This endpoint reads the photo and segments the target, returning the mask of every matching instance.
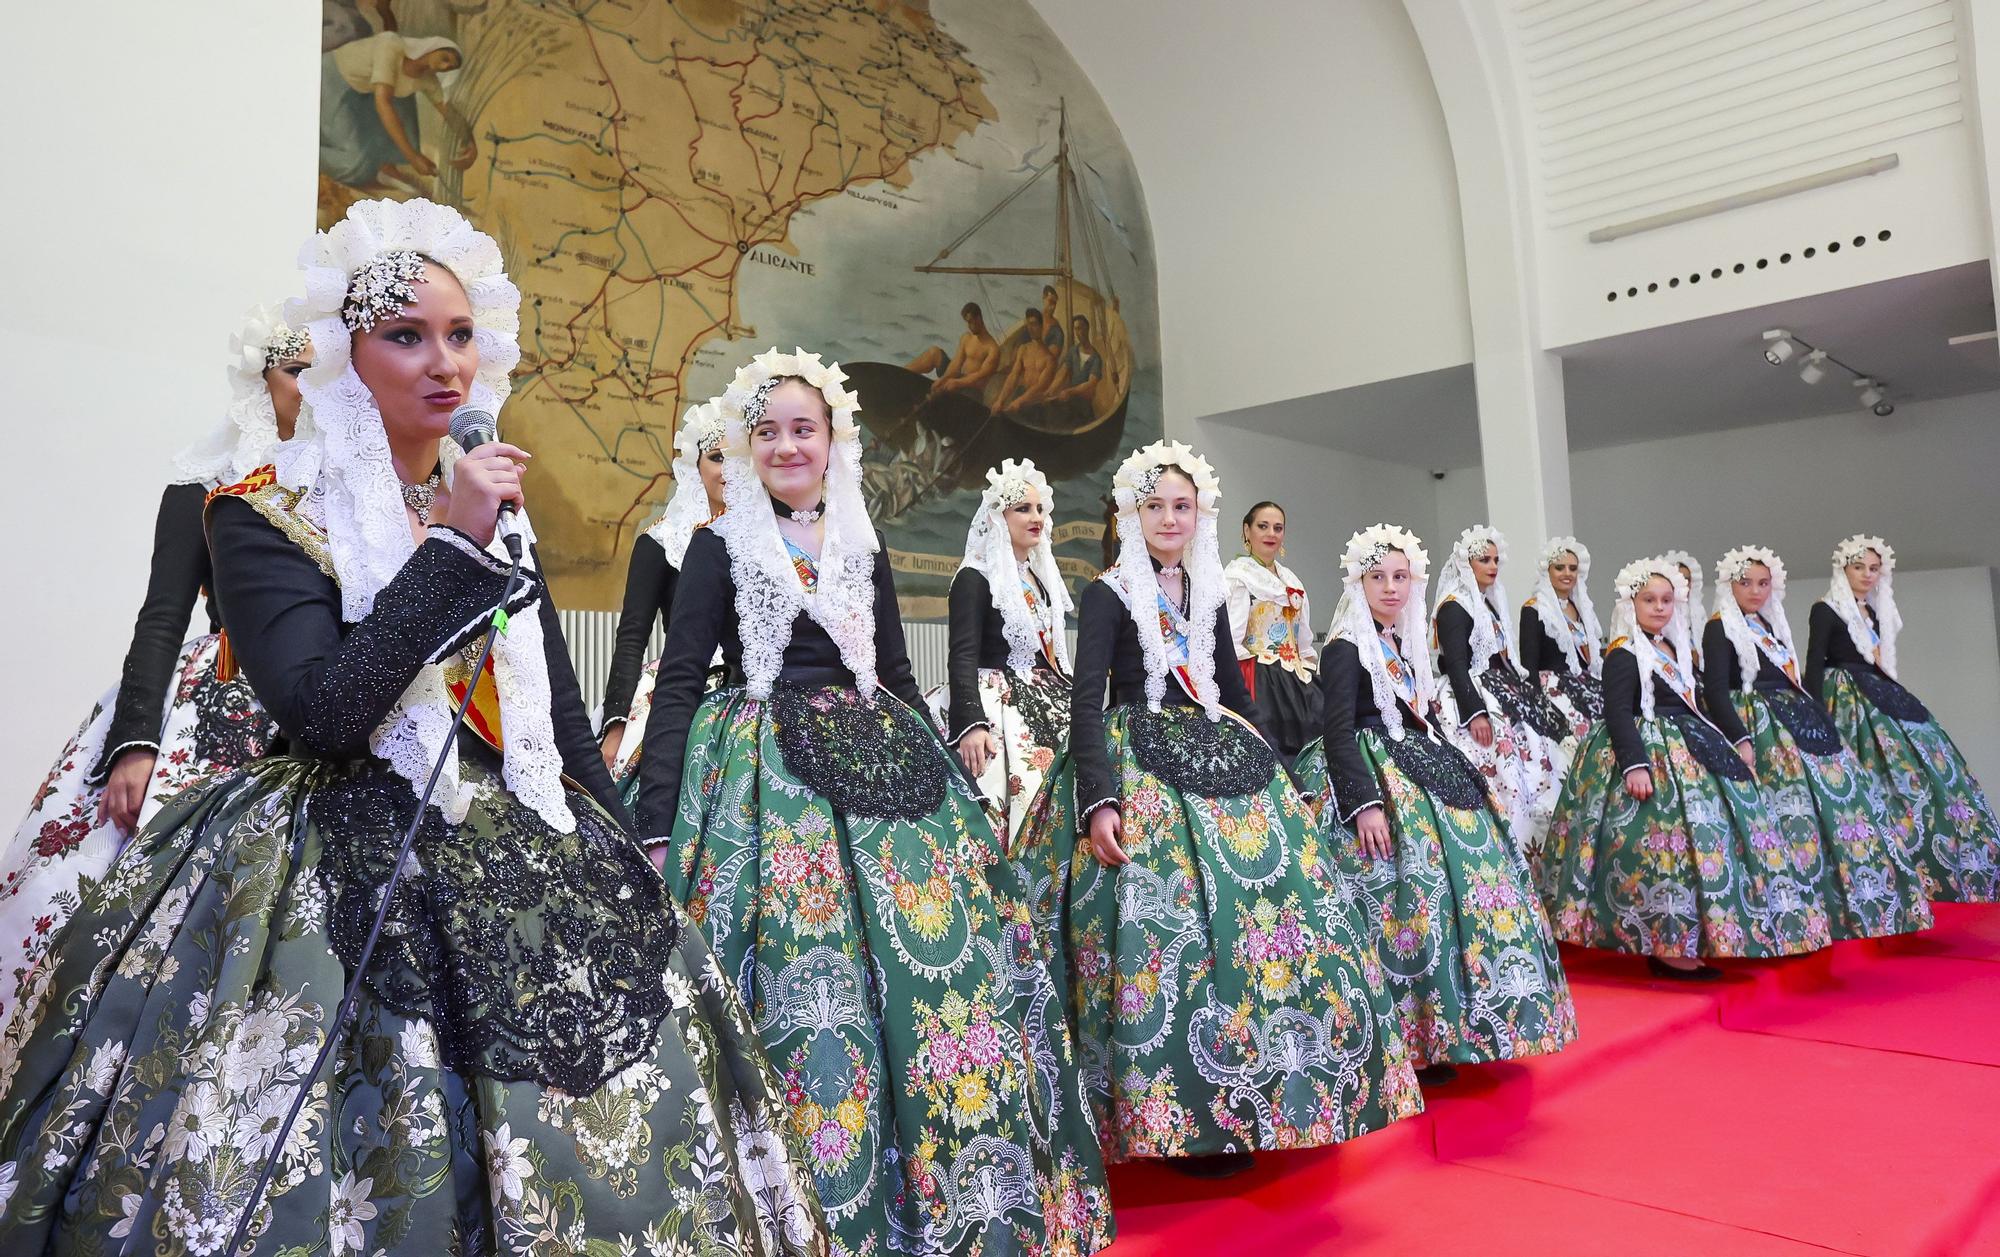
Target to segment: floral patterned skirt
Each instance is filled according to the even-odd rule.
[[[1525,856],[1511,841],[1492,806],[1455,807],[1424,784],[1409,768],[1410,752],[1394,755],[1389,738],[1373,728],[1356,732],[1357,745],[1380,786],[1395,844],[1395,856],[1380,860],[1360,855],[1358,840],[1331,794],[1323,744],[1315,740],[1299,758],[1300,785],[1317,798],[1321,840],[1341,858],[1350,895],[1365,909],[1413,1059],[1418,1065],[1510,1059],[1557,1052],[1577,1036],[1575,1007],[1548,922],[1543,915]],[[1411,730],[1405,741],[1424,737]]]
[[[977,781],[992,826],[1010,849],[1050,768],[1068,740],[1070,685],[1053,672],[1038,668],[1026,679],[1003,669],[982,669],[979,674],[979,696],[999,749]]]
[[[1516,846],[1527,854],[1540,851],[1575,743],[1550,734],[1566,730],[1567,717],[1558,717],[1544,694],[1524,677],[1507,677],[1490,669],[1474,677],[1494,733],[1493,745],[1482,747],[1458,719],[1457,708],[1448,679],[1440,678],[1435,706],[1439,732],[1480,771]],[[1530,702],[1548,714],[1540,730],[1520,710]]]
[[[581,794],[570,795],[578,831],[562,836],[506,795],[494,768],[461,756],[461,773],[479,792],[457,826],[431,810],[349,1024],[318,1079],[306,1079],[349,977],[346,955],[375,913],[380,880],[416,802],[410,787],[377,762],[343,765],[277,756],[174,800],[85,898],[57,946],[30,973],[16,1014],[0,1033],[0,1251],[217,1254],[232,1232],[267,1159],[278,1159],[244,1252],[509,1253],[683,1251],[805,1255],[827,1248],[809,1180],[786,1148],[780,1092],[743,1009],[695,930],[686,929],[635,844]],[[541,1075],[569,1076],[576,1067],[613,1070],[598,1084],[552,1088]],[[312,1089],[288,1141],[276,1145],[282,1118],[305,1083]],[[644,1005],[648,1014],[613,1025],[592,1018]]]
[[[1885,787],[1893,804],[1887,814],[1890,835],[1919,874],[1930,899],[1951,902],[1993,902],[2000,899],[2000,824],[1991,805],[1952,739],[1900,686],[1871,675],[1867,682],[1881,691],[1882,700],[1903,708],[1902,699],[1913,705],[1910,716],[1923,712],[1923,719],[1898,719],[1867,693],[1856,672],[1838,667],[1827,669],[1822,689],[1842,738],[1866,773]]]
[[[1074,1009],[1104,1149],[1111,1160],[1315,1146],[1344,1141],[1421,1111],[1420,1093],[1361,908],[1347,899],[1306,807],[1261,741],[1230,754],[1182,753],[1245,778],[1261,766],[1260,782],[1225,795],[1199,794],[1160,755],[1217,741],[1199,708],[1169,705],[1157,714],[1126,704],[1107,716],[1107,747],[1118,783],[1128,864],[1112,869],[1099,863],[1077,831],[1074,763],[1066,752],[1049,778],[1022,833],[1026,856],[1045,865],[1052,894],[1039,913],[1051,929],[1064,930]],[[1221,744],[1256,735],[1226,718]]]
[[[1852,752],[1839,742],[1823,708],[1797,689],[1736,691],[1733,703],[1756,748],[1758,778],[1780,830],[1794,836],[1787,845],[1803,850],[1808,830],[1816,834],[1823,856],[1822,891],[1834,939],[1883,937],[1930,928],[1934,917],[1920,878],[1877,817],[1890,815],[1892,804],[1886,789],[1861,769]]]
[[[850,688],[796,689],[781,685],[768,701],[731,686],[708,695],[693,719],[667,881],[739,986],[785,1091],[790,1128],[804,1150],[841,1252],[850,1254],[1038,1252],[1087,1255],[1111,1242],[1110,1200],[1056,980],[1030,921],[1025,891],[955,760],[916,713],[883,692],[871,703]]]
[[[1542,671],[1536,677],[1546,698],[1568,723],[1573,736],[1579,744],[1587,737],[1594,723],[1601,719],[1603,712],[1602,681],[1595,675],[1570,671]]]
[[[1828,915],[1822,897],[1823,872],[1817,831],[1787,833],[1773,815],[1755,780],[1738,780],[1705,768],[1689,748],[1689,737],[1674,719],[1640,720],[1655,790],[1645,802],[1629,795],[1605,725],[1596,725],[1572,764],[1544,849],[1542,890],[1557,937],[1571,943],[1629,953],[1679,957],[1772,957],[1810,952],[1830,943]]]
[[[97,819],[103,786],[85,780],[104,752],[119,688],[115,686],[103,696],[64,747],[32,801],[30,809],[0,857],[0,956],[6,957],[0,977],[0,1024],[17,1002],[21,981],[78,905],[81,885],[104,874],[127,839],[111,822]],[[164,714],[153,778],[137,818],[142,827],[179,791],[210,781],[268,753],[277,731],[241,676],[224,683],[215,678],[220,636],[205,633],[182,646]]]

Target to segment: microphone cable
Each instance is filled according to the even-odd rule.
[[[334,1020],[312,1065],[301,1082],[228,1244],[220,1252],[233,1255],[240,1251],[261,1198],[271,1182],[291,1132],[312,1089],[356,1007],[359,993],[403,872],[410,859],[414,841],[446,762],[455,753],[458,733],[499,634],[505,630],[509,618],[506,608],[524,564],[519,540],[508,546],[511,562],[500,599],[491,611],[479,655],[464,695],[454,713],[450,734],[425,786],[411,822],[402,837],[395,864],[381,890],[381,901]]]

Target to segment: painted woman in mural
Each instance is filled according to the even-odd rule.
[[[447,109],[443,76],[454,74],[465,62],[457,43],[442,36],[408,37],[392,27],[336,47],[322,55],[319,167],[323,176],[361,192],[422,191],[437,172],[437,163],[421,152],[415,95],[422,92],[443,114]],[[477,153],[470,138],[451,161],[460,170],[470,165]]]

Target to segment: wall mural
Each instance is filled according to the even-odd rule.
[[[670,487],[672,432],[686,406],[722,390],[736,365],[767,346],[802,346],[843,362],[862,401],[867,499],[890,550],[907,616],[939,618],[986,468],[1005,457],[1032,456],[1057,484],[1058,552],[1074,580],[1103,565],[1110,474],[1123,452],[1162,433],[1157,298],[1152,244],[1137,174],[1103,102],[1026,0],[843,3],[821,0],[324,0],[318,218],[327,226],[356,198],[425,196],[460,207],[499,241],[524,296],[522,362],[502,427],[536,455],[527,486],[558,597],[567,607],[616,607],[631,539],[660,512]]]

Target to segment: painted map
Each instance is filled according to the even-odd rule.
[[[1103,498],[1118,457],[1160,432],[1157,312],[1151,242],[1135,172],[1102,102],[1025,0],[944,0],[928,5],[853,0],[605,0],[571,5],[508,0],[324,0],[320,217],[330,223],[357,197],[424,195],[459,206],[500,242],[523,295],[523,361],[501,423],[508,438],[537,452],[527,491],[560,601],[571,607],[616,607],[629,547],[669,494],[672,432],[686,406],[721,390],[737,364],[768,345],[803,346],[844,362],[862,399],[868,500],[891,552],[907,614],[937,616],[987,467],[1005,457],[1032,456],[1052,473],[1064,566],[1080,577],[1102,563]],[[967,357],[988,373],[969,387],[940,387],[940,374],[970,375]]]

